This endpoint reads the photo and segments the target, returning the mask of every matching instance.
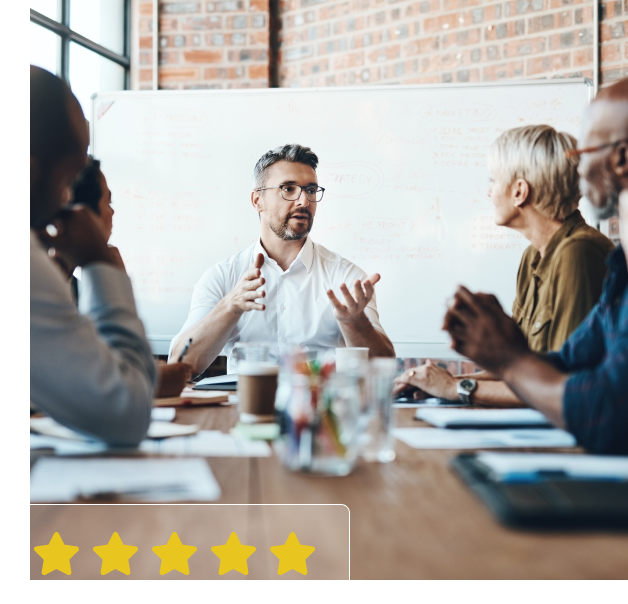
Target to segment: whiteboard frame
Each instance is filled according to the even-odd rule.
[[[586,85],[588,94],[587,104],[591,103],[595,93],[593,80],[586,78],[555,78],[557,79],[513,80],[498,82],[450,83],[442,84],[360,86],[296,88],[211,89],[193,90],[166,90],[114,91],[94,93],[91,98],[91,124],[95,124],[95,114],[96,102],[109,96],[145,97],[157,94],[161,97],[236,95],[319,94],[341,92],[350,92],[359,93],[364,92],[400,90],[455,89],[534,86]],[[448,360],[460,360],[465,359],[444,343],[423,343],[393,342],[397,358],[428,358]],[[147,337],[154,355],[168,355],[171,337],[156,335]],[[95,146],[95,128],[90,127],[90,149]]]

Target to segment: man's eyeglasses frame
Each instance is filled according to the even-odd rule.
[[[303,190],[311,187],[303,187],[299,185],[288,185],[284,184],[279,186],[259,188],[253,189],[256,191],[262,191],[272,189],[280,189],[282,198],[287,201],[295,201],[299,199]],[[325,190],[325,188],[318,186],[314,194],[315,198],[320,191],[320,199],[311,199],[306,190],[306,197],[309,202],[318,203],[322,200]],[[293,199],[289,199],[285,197],[283,188],[289,186],[294,187],[298,190],[298,194]]]

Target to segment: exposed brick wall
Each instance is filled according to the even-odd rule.
[[[593,3],[589,0],[388,0],[276,0],[278,24],[277,81],[278,86],[310,86],[466,82],[521,78],[593,76]],[[263,87],[269,86],[269,0],[160,1],[160,88]],[[626,28],[628,0],[600,3],[601,73],[602,85],[628,75],[628,40]],[[152,84],[152,1],[134,0],[134,88],[150,88]]]
[[[318,86],[364,84],[402,84],[489,81],[511,78],[592,76],[593,56],[593,3],[580,0],[514,0],[503,2],[491,0],[354,0],[335,2],[328,0],[284,0],[281,6],[283,29],[281,36],[281,86]],[[625,7],[621,1],[602,5],[606,19],[602,29],[603,55],[609,66],[604,72],[609,79],[626,66]]]
[[[269,70],[268,57],[269,36],[268,25],[268,0],[204,0],[195,2],[185,1],[159,2],[159,89],[185,89],[267,87]],[[135,0],[132,13],[137,23],[136,57],[138,65],[133,78],[134,88],[152,89],[153,41],[153,4],[151,0]]]

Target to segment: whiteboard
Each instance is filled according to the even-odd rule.
[[[487,149],[504,129],[541,122],[576,135],[592,90],[590,81],[583,79],[490,84],[348,88],[130,92],[97,93],[92,99],[92,153],[100,160],[111,190],[115,212],[112,243],[119,247],[133,284],[139,313],[155,353],[163,354],[187,318],[193,286],[207,268],[249,246],[259,235],[259,217],[250,205],[251,173],[260,155],[282,144],[297,143],[311,147],[319,157],[318,179],[327,192],[317,211],[311,235],[314,240],[350,260],[370,274],[378,271],[383,277],[376,289],[381,322],[401,356],[454,356],[441,329],[446,301],[458,284],[496,294],[508,311],[513,304],[517,268],[527,242],[520,233],[494,225],[492,205],[488,197]]]

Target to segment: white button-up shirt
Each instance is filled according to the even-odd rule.
[[[265,281],[263,288],[267,296],[259,301],[266,305],[265,311],[254,310],[243,313],[230,335],[222,353],[228,355],[228,373],[233,372],[232,349],[236,342],[263,342],[273,345],[275,352],[283,344],[299,344],[310,347],[331,348],[346,346],[326,292],[330,289],[334,290],[338,299],[345,303],[338,286],[345,282],[351,292],[356,279],[364,280],[367,276],[363,270],[339,255],[314,242],[308,236],[300,252],[285,273],[274,260],[270,258],[259,241],[246,249],[207,270],[194,287],[189,315],[181,330],[171,343],[171,350],[179,335],[205,317],[236,285],[253,265],[257,254],[263,254],[264,262],[261,271]],[[379,321],[375,295],[365,309],[365,313],[375,329],[384,333]]]

